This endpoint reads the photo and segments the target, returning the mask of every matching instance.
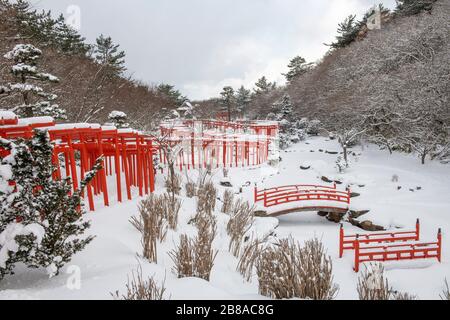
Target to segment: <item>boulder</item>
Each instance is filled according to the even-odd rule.
[[[262,210],[257,210],[254,212],[254,216],[257,217],[268,217],[268,215],[266,211]]]
[[[318,215],[322,217],[326,217],[328,214],[328,212],[319,211],[318,214]]]
[[[330,222],[340,223],[345,215],[345,213],[333,212],[329,212],[327,216],[327,220],[332,221]]]
[[[355,198],[360,196],[361,194],[354,192],[353,191],[350,195],[350,198]]]
[[[351,210],[349,214],[349,217],[352,219],[356,219],[370,212],[370,210],[366,210],[356,211]]]
[[[360,223],[359,222],[359,227],[364,230],[367,231],[372,231],[370,232],[379,231],[383,231],[385,230],[383,227],[373,224],[373,222],[366,220],[368,221],[364,221]]]
[[[333,182],[335,181],[331,180],[325,176],[322,176],[321,179],[323,182],[330,183],[335,183]]]

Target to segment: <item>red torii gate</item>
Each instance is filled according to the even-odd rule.
[[[104,156],[103,167],[95,178],[86,188],[90,210],[95,211],[93,195],[103,194],[104,206],[109,206],[110,202],[108,188],[107,177],[116,174],[117,198],[120,203],[123,199],[122,192],[122,174],[125,181],[127,197],[130,201],[132,197],[131,187],[138,187],[140,197],[155,191],[155,172],[153,166],[153,157],[155,150],[151,137],[130,129],[117,129],[113,127],[103,127],[97,124],[66,124],[56,125],[53,119],[49,117],[9,120],[8,125],[0,125],[0,137],[7,139],[31,139],[34,135],[34,129],[49,131],[50,140],[54,142],[53,162],[56,168],[53,179],[62,179],[60,154],[62,155],[65,169],[64,177],[71,177],[73,190],[77,190],[81,181],[85,176],[86,172],[90,171],[98,158]],[[0,156],[6,156],[5,151]]]

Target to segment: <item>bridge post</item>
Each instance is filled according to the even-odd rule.
[[[359,263],[360,265],[359,258],[360,245],[359,242],[359,235],[357,235],[354,243],[355,253],[355,263],[354,270],[357,274],[359,271]]]
[[[343,257],[344,245],[344,228],[342,223],[341,222],[340,228],[340,232],[339,249],[339,258],[341,258]]]
[[[438,231],[438,257],[437,257],[439,262],[441,262],[442,250],[442,231],[440,228]]]
[[[415,241],[419,241],[420,239],[420,221],[421,220],[417,219],[416,224],[416,237]]]

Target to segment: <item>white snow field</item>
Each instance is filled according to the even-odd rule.
[[[431,161],[423,166],[414,155],[397,154],[392,155],[373,146],[357,147],[353,149],[357,156],[351,156],[351,168],[344,174],[337,174],[335,163],[337,156],[320,151],[340,151],[337,142],[318,137],[299,144],[280,154],[283,159],[278,170],[266,166],[259,168],[235,168],[230,170],[230,180],[236,192],[243,186],[243,197],[253,203],[254,182],[260,189],[292,184],[313,184],[328,185],[319,179],[324,175],[333,179],[341,179],[344,183],[337,190],[344,190],[346,184],[352,184],[352,191],[360,193],[360,197],[352,199],[351,209],[371,210],[359,221],[370,220],[391,230],[398,228],[414,230],[416,218],[421,218],[421,241],[436,241],[438,227],[443,229],[443,263],[433,259],[384,263],[389,281],[395,290],[416,294],[421,299],[438,299],[443,289],[445,278],[450,279],[450,166]],[[161,282],[164,278],[168,296],[172,299],[197,299],[201,300],[218,299],[266,299],[258,294],[257,278],[248,284],[236,270],[237,260],[228,251],[228,238],[225,228],[229,216],[220,213],[220,202],[217,206],[218,234],[213,246],[219,251],[212,273],[210,282],[192,278],[177,279],[172,270],[173,263],[167,253],[173,249],[182,233],[195,234],[196,229],[187,223],[195,213],[195,199],[184,199],[178,232],[169,232],[167,240],[158,247],[158,264],[151,264],[139,259],[137,254],[141,252],[140,236],[129,222],[131,216],[137,214],[138,200],[113,205],[109,208],[102,207],[101,199],[97,199],[98,212],[86,214],[92,221],[92,227],[89,232],[97,236],[84,251],[77,254],[69,265],[64,268],[59,276],[49,279],[44,270],[30,270],[18,267],[15,274],[4,279],[0,285],[0,299],[112,299],[110,293],[119,290],[124,293],[128,275],[141,263],[145,277],[155,275]],[[274,230],[279,238],[291,236],[301,242],[316,236],[322,239],[328,253],[332,257],[335,281],[340,287],[337,299],[357,299],[357,274],[353,272],[353,252],[347,251],[341,260],[338,256],[339,225],[328,221],[314,212],[301,212],[274,218],[257,218],[253,230],[262,236]],[[364,233],[359,229],[345,223],[346,233]],[[217,184],[223,177],[222,170],[218,170],[213,173]],[[163,177],[159,173],[157,190],[162,193]],[[301,165],[311,165],[311,170],[300,170]],[[79,289],[76,280],[78,274],[81,280]],[[392,182],[394,174],[398,176],[398,182]],[[220,197],[226,188],[219,187]],[[197,171],[190,171],[191,176]]]

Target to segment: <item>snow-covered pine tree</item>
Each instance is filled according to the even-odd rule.
[[[130,126],[130,124],[128,122],[128,118],[127,114],[121,111],[113,111],[109,114],[108,118],[111,124],[115,126],[116,128],[120,129],[125,128],[129,128]]]
[[[110,71],[112,76],[120,76],[126,70],[125,63],[125,51],[119,51],[119,45],[114,44],[111,37],[105,37],[104,35],[100,35],[96,40],[96,45],[94,51],[94,55],[95,59],[98,63],[106,68]]]
[[[268,81],[266,77],[264,76],[258,80],[255,84],[256,89],[255,87],[254,91],[256,95],[268,93],[271,89],[273,89],[275,84]]]
[[[92,241],[93,236],[81,237],[90,226],[89,222],[83,221],[82,216],[85,212],[82,202],[81,194],[86,186],[95,176],[101,166],[101,158],[97,161],[92,171],[88,172],[81,184],[80,190],[71,193],[71,182],[69,178],[61,181],[52,180],[54,169],[52,162],[53,147],[49,139],[48,133],[44,131],[36,131],[33,140],[20,140],[16,143],[2,141],[1,146],[7,150],[11,150],[11,155],[2,160],[2,165],[9,165],[11,169],[9,180],[15,182],[15,189],[1,195],[2,207],[0,213],[1,224],[0,229],[0,271],[2,276],[12,272],[14,263],[21,262],[32,268],[45,267],[50,276],[57,275],[61,267],[69,261],[74,254],[84,249],[86,245]]]
[[[295,56],[290,62],[288,66],[289,70],[288,73],[284,74],[284,77],[285,75],[287,81],[290,82],[294,79],[304,74],[310,70],[312,70],[311,69],[313,65],[312,63],[307,63],[307,62],[304,58],[300,56]]]
[[[398,0],[397,3],[396,13],[400,15],[408,16],[417,14],[423,11],[427,11],[427,12],[431,11],[436,0]]]
[[[285,149],[293,143],[299,142],[299,138],[300,140],[296,126],[296,121],[294,115],[293,116],[294,107],[288,94],[285,94],[281,99],[272,105],[272,112],[275,116],[275,120],[280,121],[280,148]]]
[[[65,110],[52,102],[58,97],[53,94],[44,92],[43,88],[35,84],[35,82],[41,82],[54,83],[59,82],[58,78],[48,73],[38,71],[37,63],[42,55],[42,51],[31,44],[20,44],[15,46],[13,50],[4,55],[5,59],[13,60],[15,64],[12,67],[11,72],[17,81],[16,83],[11,83],[7,85],[12,94],[17,94],[21,96],[22,104],[11,109],[20,116],[24,117],[45,116],[51,116],[57,119],[66,119]]]
[[[336,42],[332,43],[330,46],[335,49],[342,48],[347,46],[353,42],[356,38],[360,29],[360,27],[356,19],[356,15],[350,15],[341,23],[339,23],[337,32],[339,33],[336,37]]]
[[[221,93],[221,98],[220,102],[223,108],[223,110],[227,112],[228,116],[228,121],[232,121],[232,115],[234,111],[234,108],[236,104],[235,95],[234,89],[230,86],[226,86]]]
[[[169,84],[165,84],[163,83],[159,85],[158,84],[157,90],[169,98],[174,102],[175,106],[180,106],[188,99],[180,93],[180,91],[175,89],[175,86]]]
[[[236,100],[237,112],[244,116],[245,116],[248,107],[252,100],[251,97],[251,91],[246,89],[244,86],[241,86],[236,93]]]

